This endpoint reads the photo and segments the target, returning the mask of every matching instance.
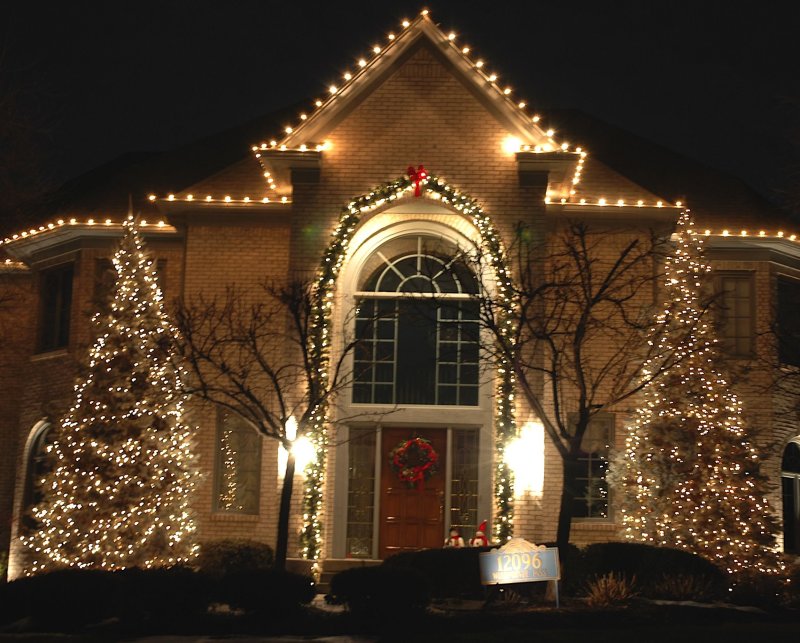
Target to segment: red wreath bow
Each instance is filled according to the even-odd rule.
[[[408,166],[407,173],[410,179],[415,182],[415,188],[414,197],[421,197],[421,182],[425,180],[428,176],[427,172],[424,167],[421,163],[415,171],[414,166]]]

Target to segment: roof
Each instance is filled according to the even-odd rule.
[[[721,171],[575,109],[555,109],[544,112],[548,121],[562,135],[585,147],[589,152],[589,158],[598,160],[632,182],[672,203],[681,201],[691,208],[699,226],[718,228],[755,227],[767,222],[770,227],[783,225],[797,227],[798,223],[788,213],[766,199],[739,178]],[[588,175],[582,185],[584,191],[588,189],[589,180]],[[592,169],[588,166],[587,176]]]
[[[510,89],[499,86],[494,75],[486,72],[481,60],[471,60],[469,49],[456,46],[453,35],[444,34],[423,11],[383,48],[376,47],[370,60],[359,60],[359,69],[346,73],[343,86],[331,87],[327,99],[314,101],[317,108],[305,114],[301,106],[313,104],[308,100],[168,151],[130,153],[70,181],[52,195],[51,217],[116,218],[126,215],[130,196],[135,209],[150,219],[159,216],[158,207],[148,193],[184,200],[228,201],[233,193],[243,204],[285,198],[288,178],[270,166],[259,167],[257,160],[266,148],[276,151],[296,147],[305,153],[306,144],[318,143],[330,126],[374,87],[425,38],[454,71],[475,87],[489,110],[507,126],[531,152],[566,151],[571,144],[579,155],[575,179],[580,179],[576,199],[585,196],[587,201],[629,203],[661,199],[668,204],[684,202],[693,210],[700,226],[717,228],[791,225],[790,216],[738,179],[577,110],[552,110],[531,117],[524,102],[516,103]],[[279,129],[284,129],[284,139],[251,147]],[[541,127],[540,120],[553,129],[568,148],[553,139],[553,131]],[[580,178],[583,149],[589,154]]]

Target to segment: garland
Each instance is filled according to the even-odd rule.
[[[416,181],[406,175],[376,188],[352,201],[342,208],[338,224],[324,253],[317,274],[313,296],[312,327],[309,339],[311,356],[316,380],[311,383],[321,391],[327,390],[331,335],[331,315],[335,283],[344,261],[349,244],[362,215],[414,192]],[[428,175],[420,182],[424,192],[470,217],[480,233],[482,248],[496,274],[501,327],[509,342],[513,342],[513,326],[516,308],[510,274],[506,267],[502,242],[491,220],[476,201],[449,186],[439,177]],[[497,363],[498,377],[495,417],[495,460],[494,491],[497,514],[494,526],[495,539],[501,542],[510,539],[513,533],[513,475],[505,460],[505,447],[516,435],[514,412],[514,375],[506,360],[499,358]],[[301,533],[302,554],[305,558],[318,561],[322,550],[322,533],[323,487],[325,476],[325,447],[327,443],[327,405],[323,402],[310,417],[309,438],[315,448],[316,457],[306,468],[303,502],[303,527]]]
[[[423,482],[429,479],[437,472],[439,457],[429,440],[420,437],[416,437],[401,442],[391,451],[389,459],[392,468],[396,473],[399,480],[406,482],[409,486],[421,488]]]

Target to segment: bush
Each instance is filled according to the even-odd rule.
[[[9,622],[28,617],[40,628],[46,631],[52,629],[71,630],[102,621],[114,616],[117,609],[117,584],[111,572],[97,570],[65,569],[16,580],[4,586],[2,595],[3,621]]]
[[[331,579],[331,595],[336,602],[344,603],[355,616],[365,619],[385,620],[390,619],[395,623],[398,618],[405,619],[422,614],[430,601],[430,589],[426,578],[414,569],[381,565],[382,566],[356,567],[339,572]]]
[[[478,558],[480,553],[490,551],[490,548],[461,548],[431,549],[399,553],[386,559],[381,567],[412,570],[427,579],[432,595],[439,598],[450,597],[465,597],[479,598],[483,596],[483,587],[481,583]]]
[[[786,591],[791,584],[787,585],[785,577],[756,572],[738,574],[732,578],[731,586],[727,600],[736,604],[763,607],[774,607],[779,605],[786,599]]]
[[[210,579],[206,575],[185,567],[176,566],[171,568],[141,569],[136,568],[113,572],[113,576],[117,583],[118,616],[127,621],[152,625],[161,627],[195,619],[206,612],[211,601],[210,590]]]
[[[612,573],[593,578],[587,584],[586,590],[587,604],[592,607],[601,608],[624,604],[636,595],[636,576],[629,578],[621,574]]]
[[[293,610],[303,604],[308,604],[316,594],[315,584],[310,577],[290,572],[263,569],[232,572],[212,581],[211,595],[214,602],[223,603],[235,609],[241,609],[252,614],[274,615]]]
[[[227,574],[232,573],[267,570],[272,568],[274,563],[274,556],[272,548],[267,544],[252,540],[242,539],[228,539],[203,543],[200,547],[200,552],[195,564],[199,571],[213,577],[219,578]]]
[[[654,582],[648,593],[654,598],[679,601],[709,601],[719,597],[719,590],[709,577],[701,575],[683,574],[666,574]]]
[[[640,595],[649,598],[672,598],[668,593],[676,588],[670,587],[669,579],[679,576],[695,578],[694,585],[702,596],[682,598],[709,599],[723,595],[727,582],[725,573],[708,560],[692,553],[672,548],[658,547],[637,543],[612,542],[591,544],[584,550],[580,565],[580,573],[587,579],[612,574],[621,575],[629,578],[637,577]]]
[[[91,569],[66,569],[19,579],[3,586],[0,601],[2,608],[2,622],[6,623],[30,617],[36,628],[66,630],[72,630],[116,617],[130,623],[162,627],[192,620],[205,613],[209,604],[208,585],[204,576],[185,568],[176,567],[167,569],[107,571]]]

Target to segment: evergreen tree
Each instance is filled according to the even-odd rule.
[[[612,479],[622,493],[622,515],[626,538],[689,550],[716,562],[733,574],[749,571],[777,572],[784,567],[774,551],[778,524],[767,501],[768,486],[743,421],[741,402],[719,371],[714,327],[703,314],[703,289],[711,268],[702,257],[702,239],[695,233],[690,215],[685,211],[678,221],[677,246],[666,262],[666,306],[650,333],[652,341],[660,344],[657,356],[682,351],[677,365],[645,387],[639,413],[627,434],[625,451],[615,463]],[[658,365],[647,363],[645,377]]]
[[[58,427],[49,450],[50,470],[40,481],[44,499],[33,511],[37,526],[22,540],[33,551],[28,574],[68,566],[107,569],[168,566],[189,560],[197,551],[192,539],[195,527],[189,505],[196,477],[191,431],[182,421],[181,373],[172,358],[174,331],[165,314],[153,262],[145,250],[137,222],[130,214],[125,222],[123,238],[113,260],[116,278],[110,309],[93,317],[96,338],[89,352],[85,377],[76,384],[74,403]]]

